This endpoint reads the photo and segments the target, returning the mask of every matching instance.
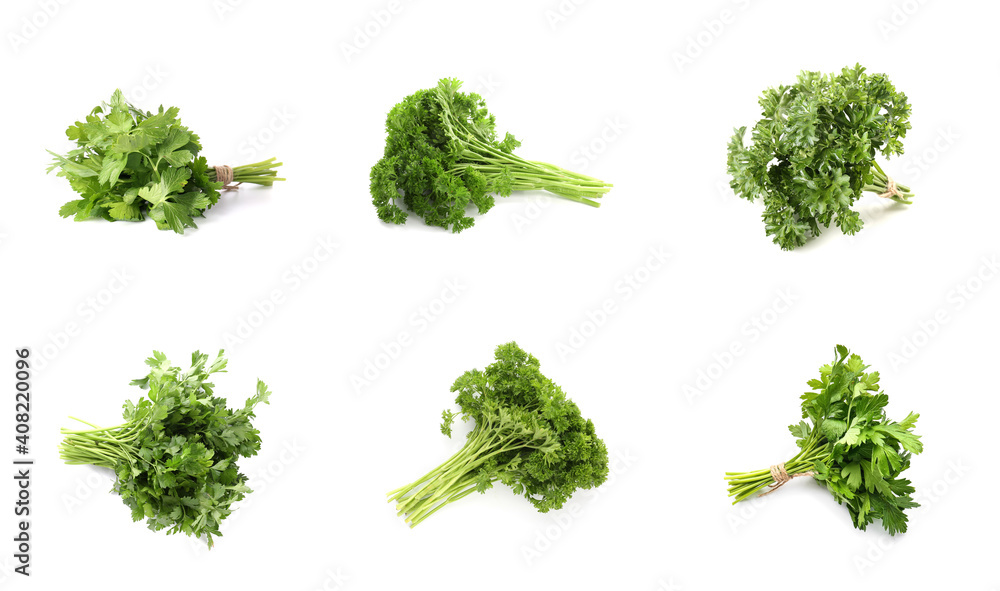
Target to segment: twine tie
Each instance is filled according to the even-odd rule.
[[[216,174],[217,182],[222,183],[221,191],[227,191],[236,190],[241,183],[232,184],[234,177],[233,167],[226,165],[218,165],[214,167]]]
[[[886,191],[877,195],[882,198],[893,198],[898,197],[902,198],[903,196],[899,190],[896,182],[892,178],[887,176],[887,180]]]
[[[770,466],[770,472],[774,483],[769,485],[769,490],[757,496],[765,496],[775,491],[786,483],[797,477],[806,476],[812,476],[816,474],[812,471],[788,475],[784,463]]]

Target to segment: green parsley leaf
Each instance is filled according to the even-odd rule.
[[[920,454],[923,449],[919,436],[911,433],[919,415],[911,413],[900,423],[888,419],[884,411],[889,397],[878,389],[878,372],[865,373],[868,368],[859,356],[850,354],[846,347],[836,346],[834,363],[820,368],[820,379],[809,380],[810,391],[801,396],[802,417],[811,421],[811,426],[804,421],[790,427],[801,451],[782,465],[789,477],[811,475],[826,486],[838,503],[847,507],[855,527],[863,530],[876,519],[880,519],[885,530],[892,535],[907,531],[907,520],[904,509],[918,506],[911,496],[915,489],[900,475],[909,467],[911,454]],[[743,473],[727,472],[725,477],[729,484],[729,495],[735,498],[734,503],[747,499],[769,486],[772,491],[785,483],[775,481],[769,469]]]
[[[460,93],[461,81],[447,78],[439,81],[436,87],[419,91],[407,97],[389,112],[386,122],[387,138],[383,157],[370,171],[370,190],[378,217],[385,222],[403,224],[408,216],[404,208],[423,218],[425,223],[459,232],[473,225],[475,220],[466,213],[473,206],[481,215],[490,210],[495,202],[492,193],[507,197],[514,191],[545,190],[565,198],[596,207],[599,199],[613,187],[599,180],[545,163],[529,161],[514,155],[513,150],[522,144],[509,132],[498,142],[494,116],[488,112],[484,99],[476,93]]]
[[[902,139],[911,126],[908,120],[911,110],[905,94],[898,92],[884,74],[867,74],[860,64],[834,75],[803,71],[794,85],[766,89],[760,98],[762,117],[751,130],[752,143],[747,143],[747,127],[737,128],[728,145],[727,165],[731,180],[730,185],[737,195],[750,201],[763,199],[765,232],[783,249],[792,250],[834,223],[846,234],[852,235],[861,229],[863,223],[858,213],[850,209],[864,192],[874,192],[891,198],[898,203],[909,204],[913,194],[907,186],[893,182],[873,158],[878,151],[887,157],[903,153]]]
[[[207,381],[210,375],[225,371],[226,362],[221,350],[215,361],[207,367],[209,356],[196,351],[192,356],[191,368],[186,371],[172,365],[163,353],[156,352],[145,362],[151,369],[147,376],[131,381],[133,385],[149,391],[144,398],[124,403],[124,423],[119,426],[78,431],[63,429],[64,440],[60,446],[60,457],[69,464],[91,464],[112,469],[116,476],[114,489],[131,510],[133,520],[146,519],[150,529],[171,534],[182,532],[195,537],[205,535],[209,548],[214,544],[213,536],[221,536],[220,523],[232,513],[232,505],[251,491],[246,485],[247,477],[238,470],[237,459],[257,455],[261,444],[259,433],[251,424],[256,406],[261,403],[267,404],[270,393],[264,383],[258,380],[255,394],[238,410],[228,409],[225,399],[214,395],[214,385]]]
[[[603,441],[597,437],[593,423],[582,417],[579,409],[553,381],[541,374],[539,361],[512,342],[496,347],[495,362],[483,370],[470,370],[458,378],[452,386],[460,412],[444,411],[441,431],[450,437],[455,418],[475,422],[463,448],[450,459],[415,482],[388,493],[390,502],[396,502],[398,512],[414,527],[442,507],[474,492],[486,492],[497,480],[525,497],[540,513],[561,508],[576,489],[587,489],[601,485],[608,476],[608,453]]]
[[[202,148],[198,136],[182,125],[175,107],[153,113],[140,110],[127,103],[120,91],[115,91],[109,102],[94,109],[84,122],[76,122],[67,129],[67,137],[78,145],[64,156],[50,152],[54,160],[48,171],[59,169],[58,175],[67,178],[71,186],[82,198],[65,203],[59,212],[62,217],[73,216],[76,221],[98,218],[114,221],[140,221],[150,216],[158,227],[180,233],[195,226],[193,218],[200,217],[218,201],[222,183],[218,182],[215,168],[209,169],[204,158],[198,155]],[[272,159],[253,164],[233,167],[233,182],[270,186],[278,180],[276,170],[281,164]]]

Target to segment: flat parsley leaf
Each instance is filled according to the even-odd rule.
[[[214,536],[221,536],[220,524],[233,510],[232,505],[251,491],[237,465],[238,458],[256,455],[261,445],[259,433],[251,424],[256,405],[268,402],[270,394],[265,384],[258,380],[255,394],[238,410],[229,409],[224,398],[215,396],[213,384],[207,381],[210,375],[225,371],[226,361],[221,350],[216,359],[209,365],[209,355],[196,352],[192,355],[191,368],[186,371],[172,365],[163,353],[156,352],[145,361],[150,367],[150,374],[131,383],[147,391],[145,398],[124,403],[124,424],[111,428],[80,431],[62,430],[65,438],[60,447],[60,455],[68,464],[91,464],[111,468],[117,474],[114,489],[131,510],[133,520],[146,519],[148,528],[172,534],[181,532],[197,537],[204,534],[211,548]]]
[[[79,221],[96,218],[112,221],[139,221],[151,217],[160,229],[183,233],[185,229],[196,227],[194,220],[217,203],[223,186],[217,179],[215,168],[209,168],[204,157],[198,155],[202,148],[199,137],[181,124],[176,107],[165,109],[161,106],[156,113],[140,110],[126,102],[120,90],[114,93],[109,102],[95,108],[83,122],[76,122],[66,130],[67,137],[76,142],[77,147],[64,156],[50,152],[54,160],[48,171],[59,169],[58,175],[68,179],[72,188],[82,196],[61,206],[59,214]],[[280,164],[271,159],[255,164],[233,167],[233,182],[269,186],[275,181],[285,180],[276,177],[276,169]]]
[[[880,391],[878,372],[870,372],[859,356],[850,354],[846,347],[837,346],[833,363],[820,368],[820,378],[809,381],[810,391],[801,396],[802,417],[812,424],[802,421],[789,427],[801,451],[782,465],[789,476],[810,475],[824,484],[838,502],[847,507],[855,527],[863,530],[876,519],[880,519],[884,530],[893,535],[907,530],[905,509],[919,506],[911,497],[914,490],[909,481],[900,475],[910,466],[911,454],[920,454],[924,449],[919,437],[911,432],[919,416],[912,412],[901,422],[890,421],[884,410],[888,403],[888,396]],[[775,482],[769,469],[745,473],[726,473],[730,495],[738,502],[754,495],[769,485],[773,490],[784,483]]]

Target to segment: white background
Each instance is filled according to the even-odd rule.
[[[889,1],[527,2],[400,1],[386,24],[387,0],[326,4],[293,1],[69,2],[18,0],[2,4],[4,209],[0,222],[3,384],[12,408],[14,348],[29,345],[43,365],[34,378],[33,574],[30,580],[10,573],[12,542],[0,542],[4,587],[102,586],[318,589],[465,588],[762,589],[785,585],[987,589],[997,588],[995,462],[997,278],[983,263],[1000,255],[996,185],[997,8],[993,3]],[[764,236],[760,205],[738,200],[727,187],[725,148],[733,127],[754,124],[759,93],[807,69],[834,71],[857,62],[889,76],[914,104],[906,154],[886,169],[918,193],[910,208],[864,199],[865,229],[853,239],[832,229],[796,252],[782,252]],[[239,405],[262,377],[275,394],[256,420],[265,441],[260,455],[241,464],[255,488],[210,553],[198,541],[147,531],[111,493],[109,474],[57,460],[58,427],[71,425],[68,415],[113,425],[154,347],[183,363],[194,349],[213,351],[226,345],[231,361],[218,390]],[[384,501],[384,493],[421,475],[460,446],[437,431],[455,376],[490,363],[494,346],[516,338],[594,421],[615,458],[613,479],[597,491],[577,495],[565,510],[542,515],[504,488],[468,497],[411,531]],[[583,171],[615,183],[600,210],[531,193],[510,196],[460,236],[412,223],[392,228],[377,220],[368,195],[368,170],[382,154],[384,115],[398,100],[448,75],[487,96],[500,128],[524,140],[519,154]],[[145,224],[74,223],[57,217],[59,206],[75,196],[62,178],[44,174],[49,150],[68,151],[64,130],[119,87],[142,108],[177,105],[185,124],[200,134],[210,163],[238,164],[279,156],[286,184],[231,193],[183,238]],[[786,425],[799,420],[799,393],[841,342],[881,371],[893,418],[918,410],[925,448],[909,472],[924,507],[911,513],[910,532],[893,540],[875,526],[862,533],[820,485],[800,479],[764,501],[730,506],[722,472],[763,468],[794,453]],[[0,540],[14,535],[12,480],[0,484]],[[124,269],[128,284],[96,312],[94,302]],[[13,460],[13,421],[4,413],[0,457]],[[360,393],[351,380],[376,360],[384,367]],[[253,310],[276,290],[285,297],[261,323]],[[402,332],[411,339],[390,362],[378,357]],[[258,324],[242,343],[225,343],[244,320]],[[616,311],[597,325],[587,320],[608,299]],[[338,244],[333,257],[313,258],[324,239]],[[566,353],[575,329],[590,335]],[[651,250],[671,254],[665,266],[649,258]],[[745,352],[732,360],[724,354],[735,342]]]

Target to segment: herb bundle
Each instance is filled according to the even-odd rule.
[[[902,422],[890,421],[884,410],[890,400],[880,389],[878,372],[869,372],[859,356],[838,345],[833,363],[820,368],[820,379],[809,380],[810,391],[801,396],[802,418],[810,420],[788,426],[800,450],[792,459],[767,469],[748,472],[726,472],[729,496],[735,497],[734,503],[744,500],[769,487],[767,495],[797,476],[811,476],[825,485],[840,505],[846,505],[856,528],[863,530],[876,519],[880,519],[884,529],[891,535],[907,531],[907,518],[903,510],[919,506],[911,496],[914,491],[910,481],[900,476],[910,465],[911,454],[919,454],[923,448],[920,437],[911,433],[919,415],[910,412]]]
[[[382,221],[403,224],[409,216],[399,204],[424,219],[425,223],[459,232],[474,225],[474,219],[466,214],[466,208],[472,204],[482,215],[495,205],[493,193],[506,197],[514,191],[544,190],[574,201],[598,208],[598,200],[613,186],[592,177],[568,171],[550,164],[525,160],[512,152],[522,144],[508,132],[502,141],[497,139],[494,116],[488,112],[484,99],[477,94],[460,92],[461,80],[440,79],[436,87],[419,91],[407,97],[390,111],[386,121],[387,138],[383,158],[370,170],[371,192],[378,216]]]
[[[148,376],[131,382],[149,393],[137,403],[127,401],[124,405],[124,424],[102,429],[84,421],[90,430],[61,430],[66,437],[60,446],[60,457],[69,464],[102,466],[114,470],[116,477],[114,489],[131,510],[134,522],[146,518],[149,529],[197,536],[206,535],[209,548],[213,545],[213,536],[221,536],[220,524],[232,511],[232,505],[251,491],[237,465],[238,458],[256,455],[261,445],[259,433],[251,424],[256,404],[268,402],[269,392],[265,384],[258,380],[256,392],[238,411],[227,408],[225,399],[214,396],[214,386],[205,380],[212,374],[225,371],[226,361],[221,350],[218,356],[207,368],[208,355],[195,352],[192,356],[192,368],[185,372],[172,365],[161,352],[156,352],[145,362],[152,368]]]
[[[512,342],[496,347],[495,361],[484,370],[470,370],[456,380],[450,391],[458,393],[456,400],[460,412],[444,411],[441,432],[451,437],[454,419],[472,420],[475,424],[463,448],[447,461],[412,483],[388,493],[389,500],[397,504],[398,513],[413,527],[447,505],[474,492],[484,492],[498,482],[510,486],[516,494],[522,495],[541,512],[561,508],[575,490],[596,487],[604,482],[608,474],[608,453],[603,441],[597,437],[593,423],[582,417],[579,409],[553,381],[541,374],[539,361]]]
[[[794,85],[766,89],[759,100],[763,116],[752,129],[752,145],[745,145],[746,127],[737,128],[728,146],[728,171],[732,179],[730,184],[737,195],[748,200],[763,199],[765,232],[783,249],[790,250],[804,244],[809,237],[820,234],[820,226],[827,227],[834,222],[845,234],[853,235],[863,227],[863,221],[852,207],[864,192],[873,192],[899,203],[909,204],[913,194],[909,188],[892,180],[874,159],[878,152],[887,157],[903,153],[902,139],[911,126],[908,120],[911,110],[905,94],[898,92],[884,74],[866,74],[864,67],[857,65],[833,76],[803,70]]]
[[[47,171],[59,169],[58,175],[68,179],[72,188],[82,196],[61,206],[60,215],[80,221],[97,217],[110,221],[141,221],[148,217],[154,220],[158,228],[182,234],[186,228],[197,228],[194,220],[218,202],[221,190],[231,190],[241,183],[269,186],[278,180],[276,169],[281,165],[273,158],[249,165],[209,167],[205,158],[198,155],[202,148],[199,137],[181,124],[176,106],[165,110],[161,105],[157,113],[142,111],[126,102],[120,90],[116,90],[108,103],[93,109],[84,122],[76,122],[67,129],[68,138],[76,142],[78,147],[63,156],[50,152],[55,159]]]

